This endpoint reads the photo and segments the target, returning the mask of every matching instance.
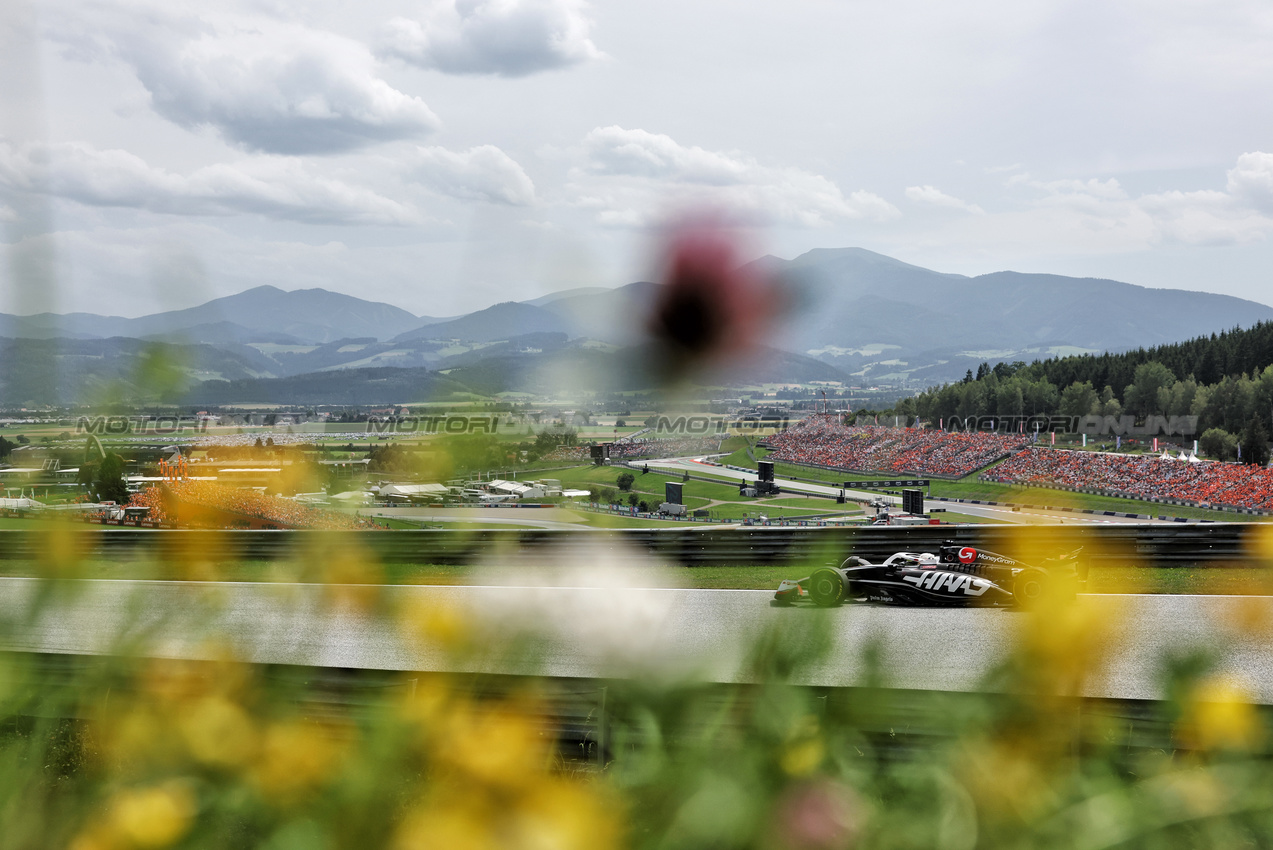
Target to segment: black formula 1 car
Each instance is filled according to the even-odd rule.
[[[839,567],[827,566],[798,581],[784,580],[775,594],[775,604],[791,604],[804,599],[826,608],[850,601],[925,606],[1033,607],[1045,601],[1072,601],[1079,587],[1086,584],[1087,568],[1079,559],[1079,550],[1032,565],[987,550],[945,542],[937,553],[897,552],[877,565],[857,556],[849,556]]]

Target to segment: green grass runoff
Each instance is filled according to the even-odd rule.
[[[693,479],[684,483],[683,500],[689,510],[706,509],[713,520],[736,521],[761,515],[771,520],[815,516],[861,515],[861,509],[855,504],[839,505],[831,498],[790,496],[785,498],[763,500],[739,496],[737,480],[722,479],[718,483]],[[616,478],[625,471],[635,475],[631,490],[653,507],[664,500],[664,483],[682,481],[680,474],[666,474],[653,470],[649,473],[618,467],[583,466],[561,471],[557,476],[565,486],[582,488],[605,486],[617,489]],[[612,527],[630,527],[641,520],[613,516],[619,522]],[[592,526],[600,524],[595,513],[584,513]],[[666,526],[667,521],[643,520],[656,526]],[[627,494],[619,493],[620,499],[625,499]]]
[[[1092,566],[1086,592],[1100,594],[1142,593],[1153,594],[1273,595],[1273,571],[1263,568],[1219,567],[1138,568],[1134,567]],[[294,582],[355,581],[349,575],[331,576],[299,558],[273,561],[242,561],[218,562],[192,570],[147,559],[128,562],[93,560],[81,562],[75,571],[58,573],[60,578],[132,580],[199,580],[265,582]],[[773,590],[781,580],[805,578],[818,563],[801,564],[673,567],[647,574],[658,578],[660,587],[699,589]],[[460,565],[390,563],[368,566],[361,582],[394,584],[457,585],[496,580],[514,585],[524,573],[515,565],[497,569]],[[45,577],[49,572],[35,561],[0,561],[0,577]],[[634,574],[634,584],[643,584],[644,576]]]

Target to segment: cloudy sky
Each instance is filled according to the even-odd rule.
[[[75,310],[131,315],[178,308],[265,283],[292,289],[318,286],[396,304],[421,315],[444,316],[579,285],[618,285],[650,274],[652,230],[679,210],[710,205],[749,225],[754,251],[791,258],[814,247],[860,246],[941,271],[975,274],[1005,269],[1109,277],[1147,285],[1223,292],[1273,304],[1273,7],[1262,0],[964,0],[796,0],[765,4],[718,0],[452,0],[350,4],[277,0],[216,3],[8,0],[0,14],[0,147],[0,311]]]

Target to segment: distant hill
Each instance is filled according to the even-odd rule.
[[[1054,353],[1120,351],[1166,343],[1273,318],[1273,307],[1225,295],[1143,287],[1111,280],[1002,272],[973,277],[935,272],[862,249],[814,250],[789,261],[768,257],[756,262],[757,268],[783,277],[798,306],[775,341],[777,347],[809,353],[866,377],[903,377],[922,369],[929,379],[953,380],[963,375],[967,360],[1031,360]]]
[[[188,404],[262,403],[354,405],[406,403],[441,398],[453,393],[472,392],[484,395],[511,392],[552,394],[585,391],[602,393],[656,388],[658,378],[647,368],[656,360],[642,348],[606,349],[565,344],[563,335],[540,334],[521,337],[516,343],[501,344],[462,356],[445,372],[419,368],[366,368],[322,371],[286,377],[207,381],[191,388],[182,396]],[[831,366],[808,357],[762,348],[749,363],[736,363],[704,378],[709,385],[743,382],[799,382],[844,380],[846,376]],[[527,349],[530,343],[538,343],[538,349]]]
[[[400,334],[393,338],[393,342],[403,342],[421,339],[456,339],[479,342],[495,341],[530,333],[553,333],[567,330],[566,323],[554,312],[545,308],[518,302],[504,302],[460,318],[426,325]]]
[[[584,295],[589,295],[605,293],[610,291],[608,287],[594,286],[588,286],[554,292],[537,298],[519,302],[535,306],[546,306],[551,303],[562,299]]]
[[[548,393],[575,390],[610,392],[653,389],[658,386],[658,377],[649,369],[657,360],[650,351],[640,346],[608,350],[573,346],[527,355],[488,356],[446,371],[450,377],[481,393],[517,392]],[[813,381],[842,381],[848,379],[844,373],[821,361],[795,354],[761,347],[747,360],[722,365],[717,371],[700,376],[704,385],[727,385],[739,383],[803,383]]]
[[[468,388],[443,375],[425,369],[381,367],[305,374],[284,378],[203,382],[189,389],[182,398],[186,404],[211,405],[241,403],[308,405],[342,405],[357,406],[412,403],[445,399],[454,394],[467,394]]]
[[[560,318],[570,336],[591,338],[619,345],[638,344],[644,331],[643,317],[650,313],[659,287],[655,283],[640,281],[610,290],[590,291],[575,291],[542,306]]]
[[[238,352],[208,345],[178,345],[117,337],[105,340],[65,340],[0,339],[0,404],[11,406],[54,404],[99,403],[118,401],[175,401],[186,388],[208,379],[251,379],[262,374],[260,353],[248,348]]]
[[[291,346],[304,345],[307,341],[287,334],[268,330],[255,330],[233,322],[224,321],[193,326],[163,334],[151,335],[143,338],[154,340],[215,345],[241,345],[251,343],[260,343]]]
[[[751,341],[771,347],[772,355],[738,367],[746,372],[721,381],[782,382],[842,379],[857,384],[892,382],[926,386],[957,380],[982,362],[1025,362],[1075,354],[1130,351],[1273,320],[1273,307],[1222,295],[1141,287],[1110,280],[1001,272],[974,277],[936,272],[862,249],[817,249],[790,260],[764,256],[750,266],[777,281],[792,306],[770,338]],[[620,374],[627,383],[643,381],[619,357],[620,369],[601,368],[605,353],[645,345],[645,319],[659,291],[658,284],[640,281],[616,288],[584,287],[553,293],[525,302],[504,302],[455,318],[420,317],[394,306],[319,289],[288,291],[266,285],[187,309],[130,319],[86,314],[15,316],[0,313],[0,337],[62,340],[149,339],[189,347],[191,362],[180,367],[193,376],[272,379],[322,372],[390,367],[433,370],[465,369],[487,385],[534,386],[547,363],[569,375],[572,363],[604,385]],[[86,382],[116,380],[127,373],[131,348],[105,347],[99,363],[81,358],[65,368]],[[5,376],[0,379],[31,385],[29,377]],[[813,362],[823,363],[831,370],[818,377]]]
[[[108,317],[79,313],[60,316],[45,314],[21,317],[0,313],[0,336],[39,338],[59,337],[85,338],[181,336],[193,329],[203,329],[228,323],[248,330],[235,341],[272,342],[282,335],[302,342],[323,343],[344,337],[372,337],[386,339],[433,321],[428,317],[419,317],[394,306],[320,289],[285,291],[273,286],[261,286],[234,295],[218,298],[195,307],[134,318]]]
[[[320,289],[309,289],[287,292],[272,286],[260,286],[235,295],[215,299],[197,307],[139,318],[130,330],[131,336],[172,333],[188,327],[219,321],[228,321],[253,330],[286,334],[302,340],[323,343],[344,337],[373,337],[385,339],[422,324],[422,318],[394,306]]]

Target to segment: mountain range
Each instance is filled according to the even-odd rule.
[[[75,375],[73,398],[87,388],[117,386],[149,349],[160,343],[194,386],[208,381],[207,396],[250,391],[245,383],[340,370],[396,368],[448,372],[445,386],[462,385],[485,391],[531,390],[587,374],[612,389],[645,381],[638,370],[615,367],[640,354],[643,321],[660,289],[655,283],[637,282],[613,289],[591,287],[562,291],[528,301],[500,303],[459,317],[418,316],[393,305],[320,289],[288,291],[266,285],[185,309],[132,318],[86,314],[18,316],[0,313],[0,337],[11,339],[0,375],[0,403],[33,400],[40,395],[35,357],[56,360],[63,376]],[[901,383],[920,387],[958,379],[982,362],[1030,360],[1055,354],[1127,350],[1182,340],[1273,319],[1273,307],[1233,297],[1201,292],[1147,288],[1111,280],[1003,272],[971,277],[932,271],[862,249],[813,250],[790,261],[768,256],[752,263],[750,270],[776,282],[790,307],[767,340],[766,354],[719,380],[751,383],[841,380],[857,385]],[[24,377],[12,374],[19,361],[34,366]]]

